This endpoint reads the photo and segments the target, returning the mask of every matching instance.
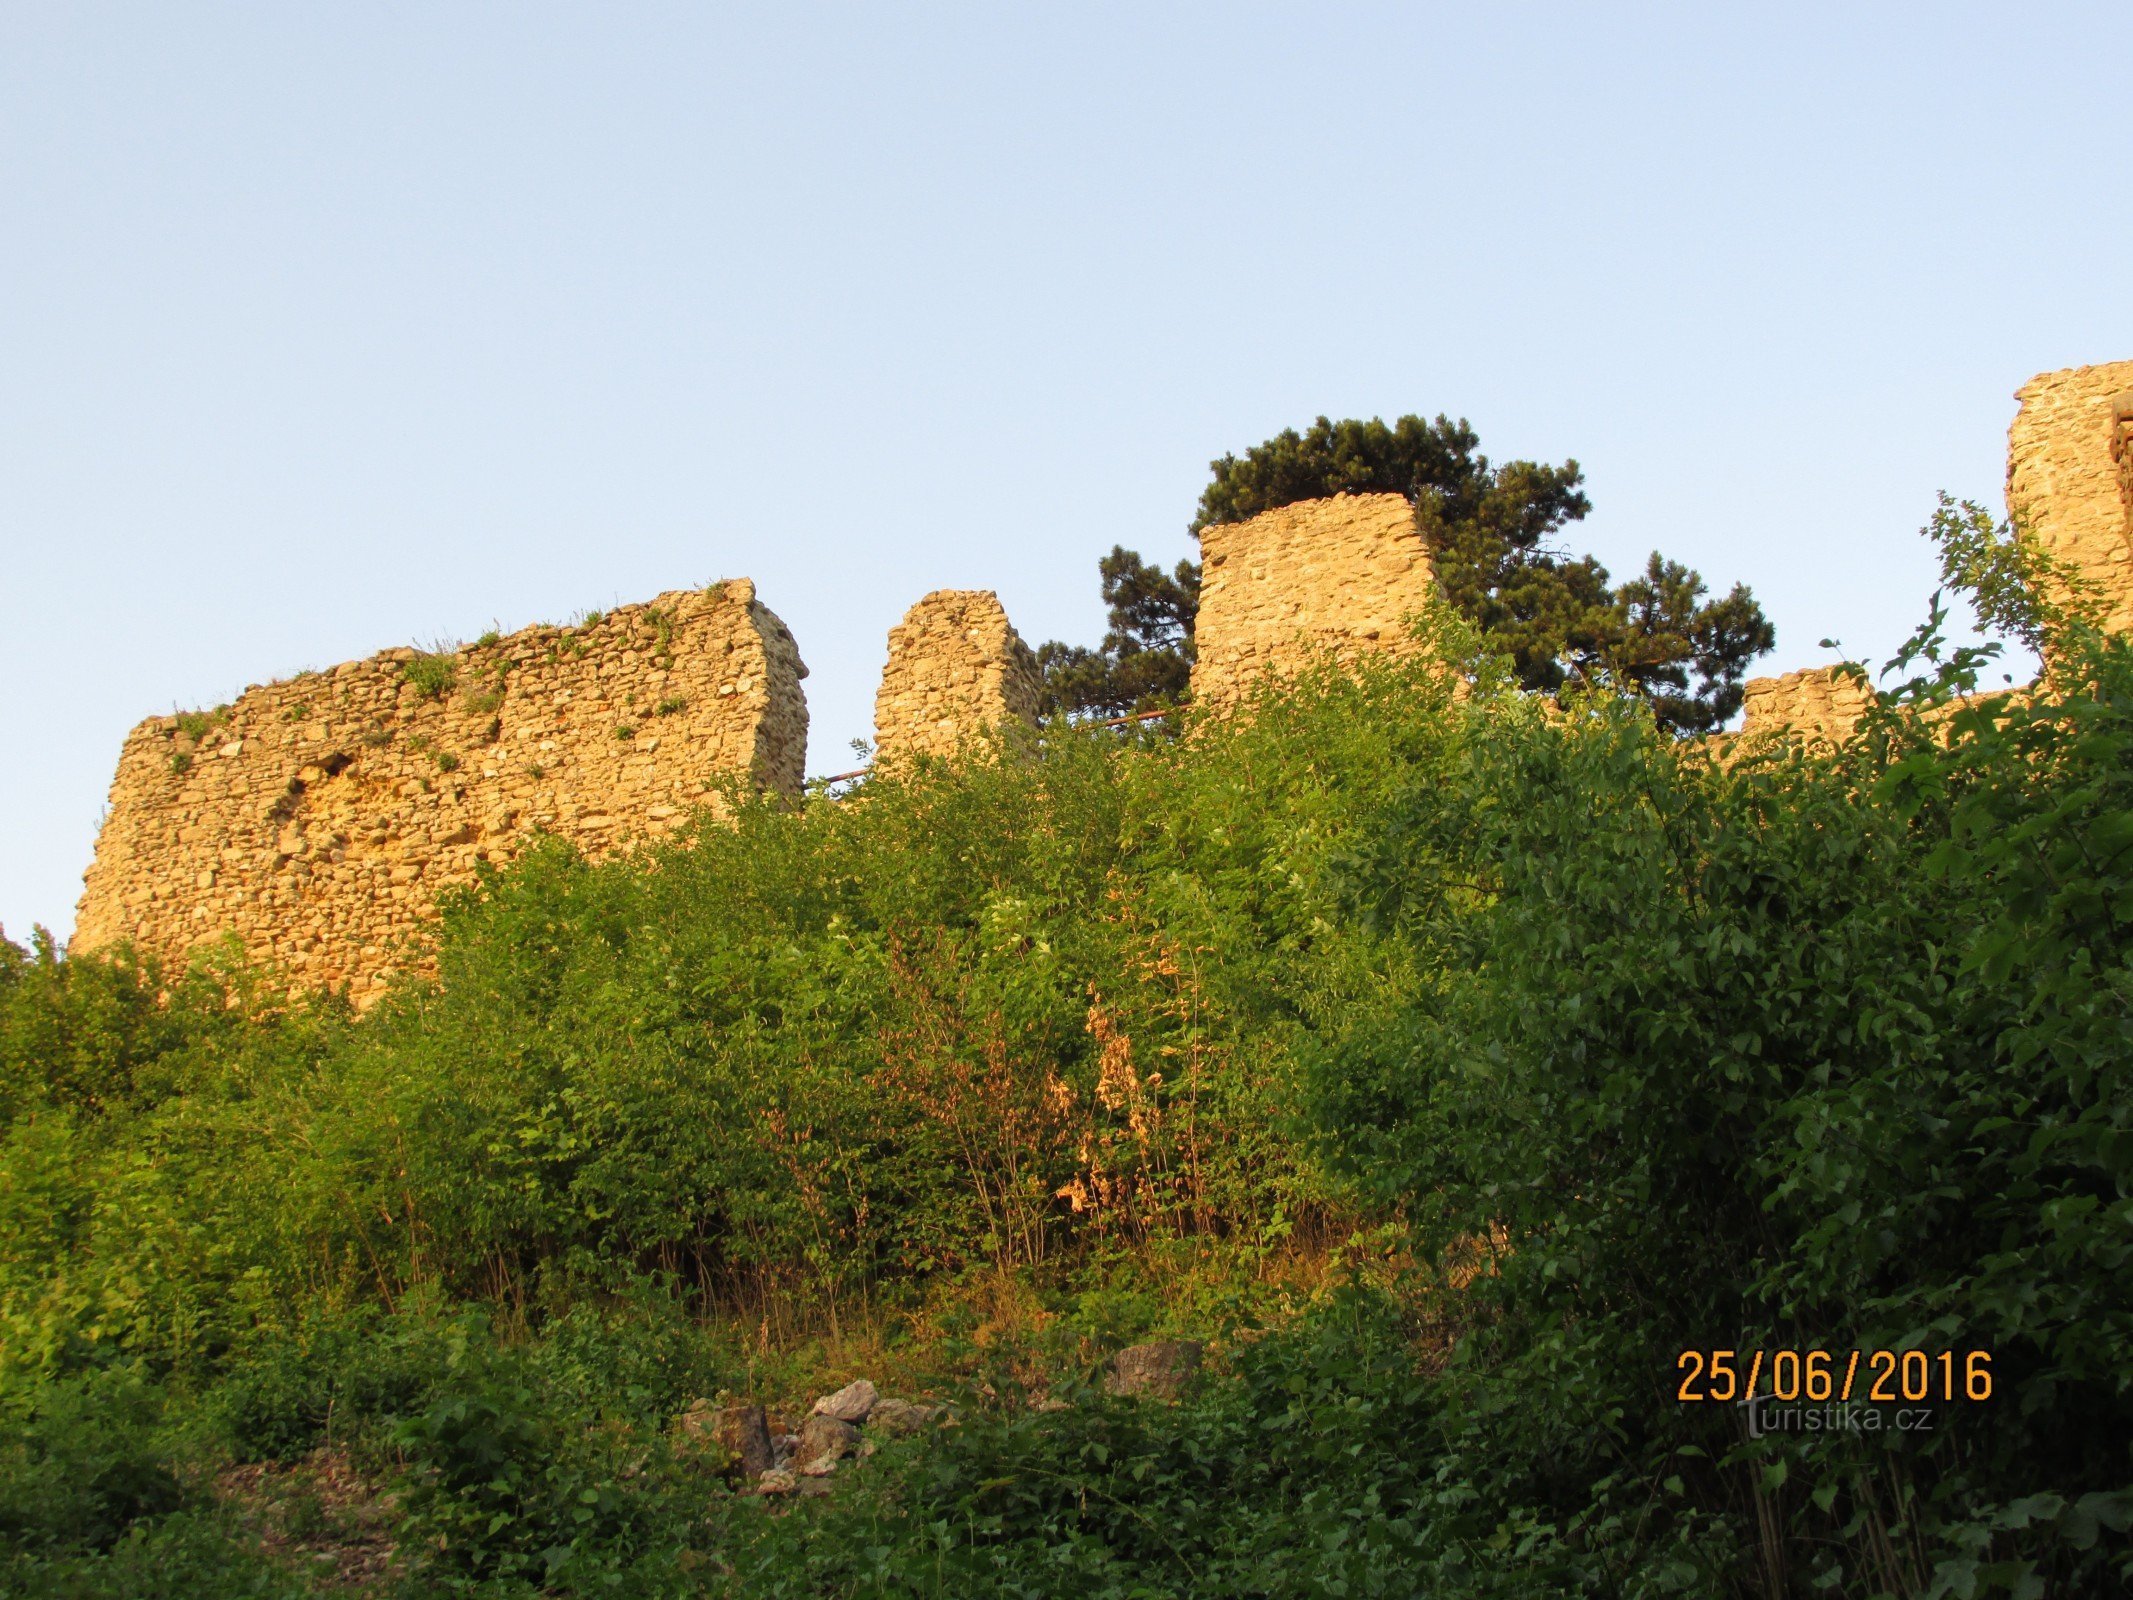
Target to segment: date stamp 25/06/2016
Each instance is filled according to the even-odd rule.
[[[1740,1351],[1712,1348],[1682,1350],[1675,1364],[1680,1377],[1676,1397],[1681,1403],[1782,1402],[1861,1402],[1883,1404],[1990,1400],[1993,1390],[1992,1356],[1986,1351],[1863,1350],[1789,1349]]]

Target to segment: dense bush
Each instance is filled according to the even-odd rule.
[[[156,1007],[151,974],[72,961],[35,964],[6,991],[12,1037],[35,1040],[115,1009],[132,1030],[165,1029],[148,1055],[161,1088],[96,1114],[56,1087],[8,1127],[0,1155],[25,1206],[0,1257],[0,1311],[18,1331],[12,1358],[59,1370],[113,1347],[171,1364],[221,1359],[293,1304],[396,1306],[424,1291],[485,1299],[525,1322],[654,1273],[783,1334],[909,1304],[927,1281],[970,1271],[1032,1271],[1162,1239],[1201,1239],[1248,1255],[1335,1217],[1343,1203],[1290,1135],[1292,1042],[1319,1013],[1389,981],[1375,939],[1334,922],[1321,866],[1401,784],[1444,760],[1457,724],[1427,709],[1449,692],[1404,668],[1363,682],[1332,681],[1278,714],[1183,745],[1059,729],[1039,761],[1003,759],[870,786],[864,801],[790,813],[760,802],[641,863],[593,867],[560,847],[541,850],[445,907],[440,984],[408,988],[355,1028],[328,1014],[248,1018],[207,987],[196,1007]],[[33,1085],[44,1047],[31,1042],[4,1062],[10,1080]]]
[[[1728,766],[1677,746],[1621,704],[1598,704],[1568,723],[1499,703],[1455,783],[1418,788],[1350,876],[1358,907],[1408,943],[1440,982],[1365,1019],[1323,1059],[1322,1107],[1355,1172],[1403,1200],[1427,1242],[1476,1275],[1466,1294],[1476,1322],[1443,1386],[1449,1469],[1484,1499],[1515,1506],[1596,1550],[1704,1514],[1758,1534],[1736,1581],[1873,1593],[2084,1592],[2126,1572],[2133,1332],[2133,971],[2133,650],[2092,637],[2062,639],[2055,672],[2036,695],[1962,704],[1976,662],[1962,658],[1912,680],[1839,755],[1749,750]],[[1805,1432],[1746,1439],[1740,1406],[1678,1404],[1679,1351],[1761,1349],[1989,1351],[1994,1399],[1938,1406],[1931,1435]]]
[[[283,1007],[228,961],[190,970],[10,950],[0,969],[0,1514],[13,1590],[60,1594],[297,1592],[204,1488],[209,1465],[338,1451],[396,1490],[405,1582],[417,1592],[1220,1595],[2092,1594],[2125,1581],[2133,1479],[2133,1099],[2127,1088],[2133,871],[2133,650],[2068,626],[2036,693],[1967,700],[1977,661],[1932,659],[1844,751],[1683,745],[1633,699],[1537,703],[1495,668],[1396,663],[1310,679],[1243,718],[1154,739],[1079,728],[793,812],[760,802],[637,859],[596,866],[546,847],[445,906],[438,982],[405,986],[358,1026],[329,1004]],[[676,1442],[676,1413],[721,1391],[798,1395],[825,1375],[816,1338],[964,1385],[961,1426],[886,1449],[827,1500],[770,1512]],[[1677,1401],[1683,1349],[1987,1350],[1995,1397],[1940,1406],[1932,1433],[1748,1432],[1740,1407]],[[1215,1371],[1178,1407],[1125,1404],[1078,1386],[1105,1348],[1156,1329],[1221,1334]]]
[[[132,1372],[121,1369],[53,1383],[9,1396],[0,1452],[0,1535],[20,1546],[107,1549],[134,1523],[175,1512],[186,1497],[157,1450],[158,1396]]]

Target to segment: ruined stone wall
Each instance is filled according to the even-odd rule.
[[[1005,722],[1034,722],[1041,690],[1035,655],[1013,629],[995,593],[988,591],[939,590],[920,599],[889,634],[889,657],[877,694],[875,710],[876,762],[890,770],[923,755],[947,756]]]
[[[2016,391],[2020,408],[2009,432],[2006,500],[2020,529],[2093,585],[2103,605],[2106,628],[2133,632],[2133,361],[2041,373]],[[1742,737],[1775,732],[1788,725],[1815,737],[1835,740],[1847,735],[1869,702],[1856,684],[1835,678],[1828,668],[1748,681]]]
[[[2007,486],[2008,507],[2027,534],[2093,584],[2105,606],[2105,626],[2118,631],[2133,629],[2133,361],[2041,373],[2016,392],[2021,407],[2010,429]]]
[[[80,907],[73,947],[82,951],[125,938],[175,961],[198,943],[233,932],[251,957],[278,966],[295,988],[346,987],[363,1004],[402,966],[424,966],[424,933],[439,891],[472,879],[478,861],[506,862],[540,834],[556,834],[598,857],[676,827],[693,807],[718,804],[717,784],[735,774],[793,796],[802,788],[807,723],[802,664],[791,634],[740,579],[702,591],[676,591],[571,628],[537,626],[434,658],[404,648],[248,691],[220,713],[150,718],[127,737]]]
[[[1399,494],[1343,495],[1284,506],[1242,522],[1209,526],[1200,533],[1203,572],[1191,687],[1195,705],[1220,711],[1236,704],[1266,675],[1282,676],[1326,651],[1346,660],[1360,652],[1417,649],[1404,620],[1423,609],[1435,594],[1434,569],[1408,500]]]
[[[1847,736],[1872,703],[1871,692],[1856,680],[1831,668],[1817,668],[1748,681],[1744,687],[1744,716],[1739,738],[1777,734],[1789,730],[1810,738],[1838,742]]]

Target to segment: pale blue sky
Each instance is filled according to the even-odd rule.
[[[2096,5],[838,6],[17,4],[0,15],[0,920],[66,931],[121,738],[139,718],[390,645],[542,620],[739,574],[793,627],[811,669],[812,772],[840,771],[869,722],[888,627],[931,587],[996,587],[1028,639],[1098,634],[1095,559],[1116,540],[1173,562],[1211,457],[1317,415],[1464,414],[1494,457],[1579,458],[1597,509],[1576,537],[1623,574],[1655,547],[1758,594],[1780,629],[1767,672],[1823,661],[1818,638],[1885,655],[1921,613],[1933,572],[1918,529],[1938,488],[1997,501],[2012,388],[2039,369],[2133,356],[2133,153],[2126,136],[2133,7]]]

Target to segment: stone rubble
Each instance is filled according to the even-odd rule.
[[[818,1398],[813,1405],[811,1415],[832,1418],[855,1425],[865,1423],[879,1400],[878,1389],[868,1380],[861,1378],[835,1392]]]
[[[816,1399],[796,1434],[784,1431],[762,1405],[748,1400],[716,1405],[704,1399],[693,1403],[676,1422],[683,1438],[709,1444],[749,1488],[745,1491],[768,1496],[827,1493],[827,1480],[846,1463],[872,1455],[880,1439],[903,1437],[954,1423],[953,1409],[943,1404],[880,1396],[875,1384],[863,1378]]]

